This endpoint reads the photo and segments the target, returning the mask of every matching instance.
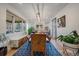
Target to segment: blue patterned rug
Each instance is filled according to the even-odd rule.
[[[31,43],[27,41],[27,42],[24,43],[13,56],[31,56]],[[51,42],[47,42],[46,45],[46,51],[45,49],[46,53],[46,56],[61,56],[61,55],[53,45]],[[39,56],[38,54],[37,56]]]

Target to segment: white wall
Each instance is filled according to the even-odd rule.
[[[73,30],[77,30],[79,35],[79,4],[69,4],[65,7],[63,7],[65,8],[61,10],[56,16],[58,18],[59,18],[64,15],[66,15],[66,27],[64,28],[57,28],[57,34],[58,36],[62,34],[66,35],[67,34],[71,32]]]
[[[7,10],[3,7],[2,8],[0,4],[0,33],[4,33],[3,32],[5,33],[6,29],[6,14],[5,16],[6,12],[3,11]]]
[[[6,10],[8,10],[18,16],[24,19],[25,19],[17,10],[8,4],[0,4],[0,33],[6,33]]]

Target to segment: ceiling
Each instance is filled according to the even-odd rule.
[[[43,3],[45,4],[40,3],[39,5],[39,9],[41,14],[41,21],[48,22],[49,22],[49,20],[53,17],[63,8],[68,4],[66,3]],[[10,3],[10,5],[14,7],[16,10],[17,8],[17,12],[18,10],[28,21],[29,19],[29,22],[35,23],[33,22],[37,21],[36,15],[37,11],[36,5],[38,4],[34,3],[36,4],[32,3]]]

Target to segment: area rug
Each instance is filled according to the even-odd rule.
[[[31,43],[27,41],[28,42],[26,42],[18,49],[16,53],[15,52],[13,56],[31,56]],[[61,56],[61,55],[54,46],[51,42],[46,42],[46,48],[45,53],[46,51],[46,56]],[[41,56],[37,54],[36,56]]]

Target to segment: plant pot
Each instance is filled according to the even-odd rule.
[[[76,55],[79,55],[79,44],[72,44],[64,42],[62,42],[64,46],[63,46],[66,50],[69,55],[74,55],[72,56]]]
[[[78,49],[79,48],[79,44],[72,44],[62,41],[62,43],[66,46],[71,48]]]

